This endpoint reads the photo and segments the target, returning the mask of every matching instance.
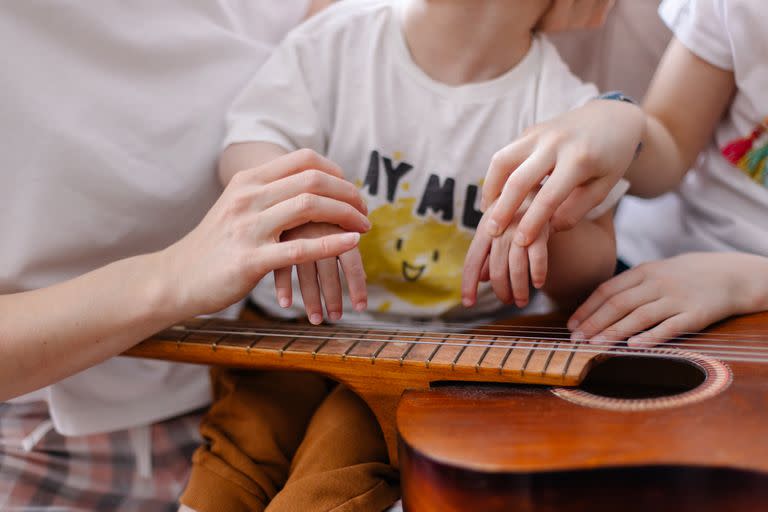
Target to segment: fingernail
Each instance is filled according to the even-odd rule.
[[[290,301],[287,297],[283,297],[279,299],[279,305],[283,308],[288,308],[290,305]]]
[[[367,306],[367,302],[365,301],[361,301],[355,304],[355,310],[359,312],[366,310]]]
[[[526,236],[521,232],[517,232],[515,235],[514,240],[515,244],[519,246],[523,246],[524,247],[528,245],[528,240]]]
[[[471,307],[474,305],[474,301],[470,298],[463,298],[462,303],[464,307]]]
[[[329,319],[332,321],[337,321],[341,319],[341,314],[338,312],[333,311],[335,312],[329,312]]]
[[[571,331],[573,332],[580,324],[580,322],[576,319],[570,319],[567,324],[567,328]]]
[[[585,341],[584,333],[580,331],[573,331],[571,337],[571,341],[574,342],[580,342]]]
[[[654,344],[640,338],[636,338],[634,337],[627,340],[627,345],[632,348],[650,348]]]
[[[360,234],[356,232],[352,232],[348,233],[343,234],[343,242],[346,243],[353,244],[357,244],[360,238]]]
[[[608,344],[609,342],[607,338],[603,336],[597,336],[588,341],[590,344],[597,345]]]
[[[310,316],[310,322],[315,325],[318,325],[322,323],[322,315],[317,313],[315,313]]]
[[[491,219],[492,220],[489,220],[486,227],[488,234],[492,236],[496,236],[499,234],[500,228],[498,224],[495,220]]]
[[[523,308],[527,306],[528,304],[528,300],[516,300],[515,303],[518,308]]]

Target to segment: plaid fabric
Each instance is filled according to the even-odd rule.
[[[177,499],[183,489],[189,472],[191,455],[201,441],[198,430],[201,413],[193,413],[153,425],[142,432],[137,430],[76,437],[64,437],[53,431],[47,432],[29,452],[22,447],[23,440],[49,419],[46,407],[43,403],[9,405],[0,403],[0,510],[32,512],[110,511],[133,512],[175,511],[179,508]],[[151,439],[151,478],[140,476],[137,465],[137,453],[141,458],[141,450],[136,441],[136,434],[145,434],[145,441]],[[144,454],[149,455],[148,445],[144,444]]]

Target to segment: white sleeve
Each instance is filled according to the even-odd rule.
[[[699,57],[719,68],[731,71],[734,67],[732,49],[726,28],[724,10],[724,0],[664,0],[659,9],[660,16],[673,32],[676,38],[691,51]]]
[[[227,131],[223,147],[239,142],[271,142],[291,151],[303,148],[309,148],[321,153],[326,153],[326,139],[313,96],[313,91],[309,87],[309,78],[302,60],[302,38],[289,35],[274,52],[236,99],[227,115]]]

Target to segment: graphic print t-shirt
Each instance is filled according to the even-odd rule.
[[[373,228],[361,238],[360,249],[368,280],[370,312],[429,317],[448,313],[459,306],[463,261],[481,215],[479,204],[481,183],[493,154],[516,138],[527,127],[572,109],[597,94],[596,89],[575,79],[549,42],[537,37],[526,57],[512,70],[494,80],[455,87],[438,83],[425,74],[412,60],[401,29],[400,13],[396,3],[380,0],[338,4],[290,34],[235,102],[228,119],[228,136],[224,145],[248,141],[263,141],[278,144],[288,150],[311,148],[337,162],[367,200]],[[254,299],[268,311],[279,315],[272,282],[268,278],[254,291]],[[489,311],[501,306],[488,287],[482,287],[478,309]],[[297,300],[296,313],[303,312],[303,305]],[[297,286],[294,299],[300,299]]]

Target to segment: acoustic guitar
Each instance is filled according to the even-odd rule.
[[[414,512],[495,511],[691,510],[762,511],[768,508],[768,313],[727,321],[703,333],[670,340],[654,349],[632,349],[625,345],[605,346],[571,342],[561,320],[555,317],[515,318],[511,321],[477,326],[452,325],[437,329],[395,324],[311,326],[287,322],[194,320],[162,332],[125,353],[130,356],[268,370],[300,370],[321,373],[345,384],[367,402],[381,425],[392,463],[400,467],[405,510]]]

